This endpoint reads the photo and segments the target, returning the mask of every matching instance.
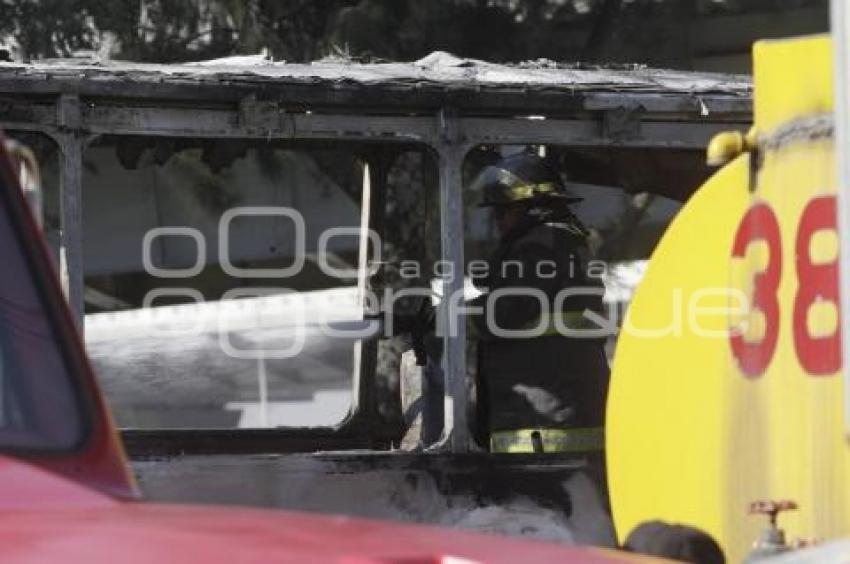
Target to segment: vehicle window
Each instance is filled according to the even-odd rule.
[[[29,261],[22,246],[33,242],[23,240],[10,214],[19,207],[11,205],[9,198],[16,195],[9,190],[18,190],[17,185],[8,185],[5,176],[0,174],[2,210],[0,217],[0,254],[4,266],[3,275],[0,279],[0,449],[49,450],[68,450],[80,442],[83,434],[83,425],[80,411],[55,330],[50,321]]]
[[[368,150],[352,147],[283,144],[272,141],[104,137],[87,150],[84,157],[83,201],[86,345],[119,426],[138,429],[324,427],[337,425],[350,415],[356,376],[361,369],[376,370],[375,362],[367,363],[364,343],[372,325],[363,316],[381,306],[366,296],[367,275],[381,267],[367,265],[365,259],[396,260],[415,235],[403,233],[402,224],[383,225],[374,218],[388,206],[416,206],[412,186],[423,184],[408,173],[424,166],[418,152],[386,162],[384,170],[391,183],[405,183],[408,191],[402,199],[378,194],[378,181],[367,173]],[[391,397],[398,386],[388,377],[381,380],[380,393]],[[386,250],[386,256],[376,256],[376,248]],[[367,221],[376,229],[368,236]],[[387,228],[386,241],[377,232]]]

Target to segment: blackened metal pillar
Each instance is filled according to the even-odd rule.
[[[464,275],[464,247],[462,173],[463,160],[467,149],[459,129],[459,118],[452,109],[444,108],[438,113],[438,155],[442,260],[449,266],[449,275],[443,277],[438,330],[443,337],[443,355],[442,366],[445,384],[443,435],[434,450],[448,450],[454,453],[467,452],[471,446],[469,428],[467,420],[468,392],[466,373],[466,324],[458,306],[463,303]]]

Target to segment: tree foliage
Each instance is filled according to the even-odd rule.
[[[23,59],[68,56],[85,50],[122,59],[153,62],[172,62],[213,58],[235,54],[254,54],[264,49],[277,60],[308,61],[330,55],[346,55],[354,58],[412,60],[438,49],[465,56],[503,62],[544,58],[576,61],[637,62],[676,67],[686,66],[689,52],[688,25],[695,14],[753,9],[775,10],[806,5],[824,5],[826,0],[597,0],[0,0],[0,33],[17,45]]]

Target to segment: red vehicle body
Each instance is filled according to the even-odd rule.
[[[22,196],[9,155],[0,147],[0,256],[5,264],[0,289],[0,361],[13,356],[15,372],[2,365],[1,383],[28,401],[9,410],[4,387],[0,437],[0,517],[0,562],[337,562],[350,563],[381,562],[621,562],[641,559],[631,554],[457,532],[429,527],[399,525],[376,521],[265,510],[163,505],[141,502],[119,440],[61,292],[41,236]],[[38,433],[14,428],[16,419],[40,422],[47,436],[46,448],[34,438]],[[50,410],[64,388],[75,398],[58,398],[77,407],[75,412]],[[79,437],[71,444],[51,445],[50,435]],[[77,432],[62,428],[66,419]]]

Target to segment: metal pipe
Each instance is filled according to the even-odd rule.
[[[371,200],[372,194],[372,172],[368,162],[363,166],[360,229],[358,255],[357,302],[365,309],[365,302],[368,283],[368,273],[369,263],[368,248],[370,221],[372,206]],[[368,411],[372,387],[367,379],[374,376],[366,374],[372,366],[364,366],[364,343],[361,338],[355,342],[353,353],[354,357],[353,362],[354,371],[353,378],[351,416],[364,410]]]
[[[850,54],[848,54],[848,40],[850,40],[850,9],[843,0],[832,0],[830,13],[833,51],[834,117],[834,143],[837,168],[836,184],[838,216],[837,220],[840,245],[839,271],[841,342],[843,382],[844,388],[844,415],[845,435],[850,436],[850,291],[846,291],[850,277],[850,160],[848,140],[850,113]]]

